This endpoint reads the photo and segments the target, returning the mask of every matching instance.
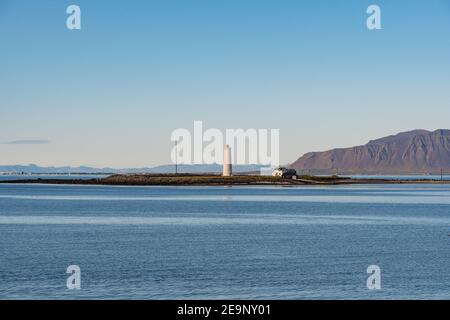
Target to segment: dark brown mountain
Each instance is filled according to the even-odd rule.
[[[442,168],[446,174],[450,173],[450,130],[437,130],[433,132],[422,130],[415,130],[371,141],[366,145],[349,148],[337,149],[321,152],[313,152],[305,154],[292,164],[291,167],[303,172],[324,173],[370,174],[440,174]]]

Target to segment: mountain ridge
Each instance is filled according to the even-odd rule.
[[[289,166],[299,171],[304,171],[327,174],[331,173],[352,174],[437,174],[443,170],[450,173],[450,130],[442,129],[431,131],[419,129],[396,134],[369,141],[367,144],[353,147],[335,149],[319,152],[308,152]]]
[[[157,167],[129,168],[124,168],[120,169],[112,168],[99,168],[84,166],[75,167],[65,166],[58,167],[52,166],[44,167],[33,164],[27,165],[0,165],[0,173],[9,174],[19,174],[23,173],[28,174],[90,174],[104,174],[127,173],[172,173],[176,170],[174,164],[155,166]],[[184,165],[180,164],[178,167],[178,173],[218,173],[222,172],[222,165],[217,164],[205,165]],[[239,173],[246,172],[257,171],[263,166],[257,165],[238,165],[233,167],[233,171]]]

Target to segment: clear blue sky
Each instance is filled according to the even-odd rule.
[[[0,0],[0,164],[81,165],[123,167],[151,166],[170,162],[170,133],[178,127],[192,128],[194,120],[203,120],[205,127],[230,128],[280,128],[281,161],[287,164],[306,152],[363,144],[372,139],[402,131],[420,129],[450,128],[450,0],[367,1],[363,0],[294,0],[160,0],[156,1],[44,0]],[[80,5],[82,12],[82,31],[66,30],[66,7],[71,4]],[[366,10],[369,4],[378,4],[382,11],[382,31],[369,31],[366,27]]]

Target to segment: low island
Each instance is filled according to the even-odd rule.
[[[237,175],[226,177],[220,175],[206,174],[116,174],[103,178],[81,179],[23,179],[0,181],[3,184],[65,184],[90,185],[157,186],[192,186],[243,185],[260,185],[273,186],[280,185],[284,186],[307,185],[340,185],[363,184],[450,184],[448,180],[417,178],[419,179],[400,179],[354,178],[335,176],[320,176],[304,175],[291,179],[279,177],[256,175]]]

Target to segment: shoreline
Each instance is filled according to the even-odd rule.
[[[250,175],[239,175],[228,177],[223,177],[219,175],[173,174],[137,174],[123,175],[118,174],[103,178],[83,179],[21,179],[0,181],[0,184],[42,184],[65,185],[93,185],[116,186],[235,186],[266,186],[327,185],[346,185],[371,184],[375,185],[380,184],[450,184],[450,180],[422,179],[388,179],[366,178],[351,178],[332,176],[321,177],[315,176],[300,176],[296,179],[287,179],[278,177]]]

